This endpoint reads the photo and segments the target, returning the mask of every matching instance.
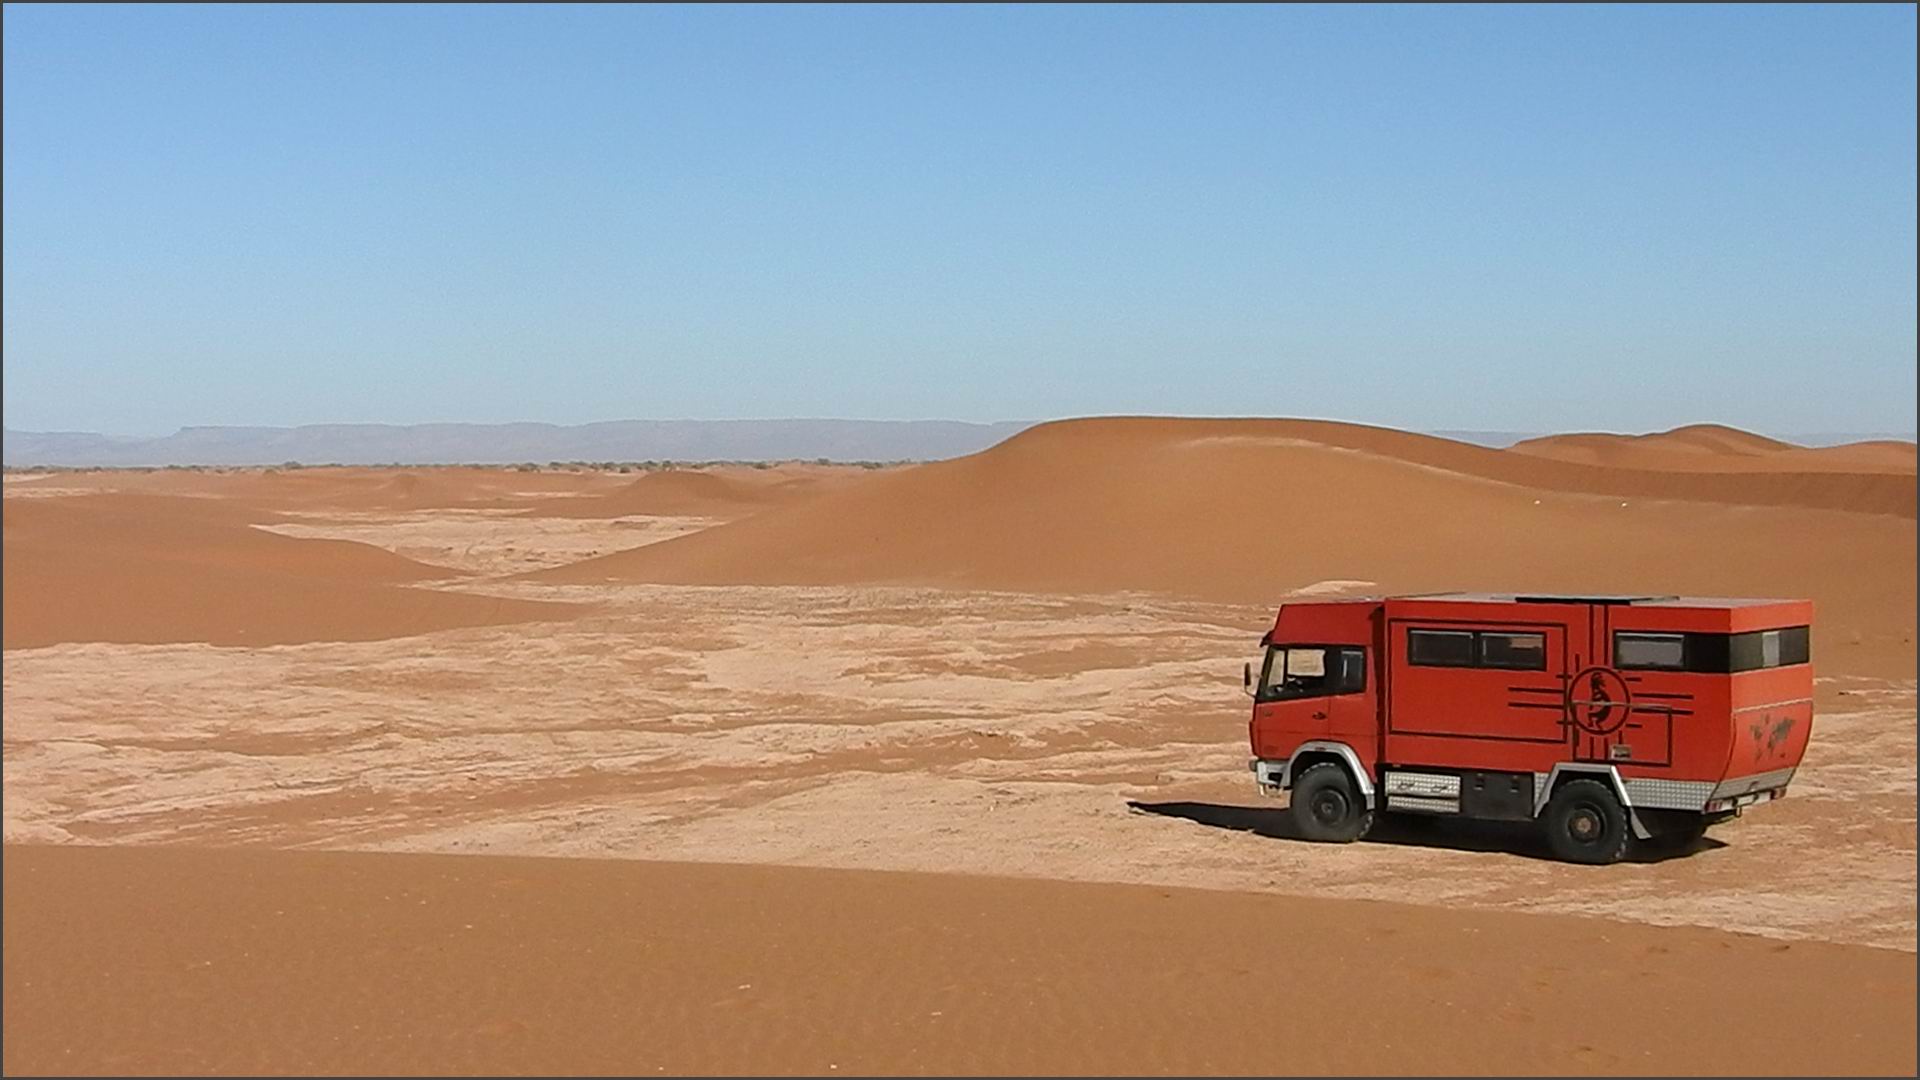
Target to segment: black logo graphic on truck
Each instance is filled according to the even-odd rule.
[[[1624,678],[1612,668],[1595,666],[1584,669],[1568,682],[1563,697],[1563,706],[1570,721],[1582,731],[1594,736],[1610,735],[1624,726],[1632,709],[1631,692]]]

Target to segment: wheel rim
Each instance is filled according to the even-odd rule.
[[[1567,823],[1567,832],[1575,842],[1584,846],[1597,845],[1606,835],[1606,823],[1604,817],[1596,808],[1589,805],[1581,805],[1575,807],[1570,814]]]
[[[1325,825],[1337,825],[1347,817],[1348,803],[1343,793],[1329,789],[1316,793],[1311,806],[1312,813],[1317,821]]]

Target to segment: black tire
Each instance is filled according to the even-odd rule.
[[[1350,843],[1364,836],[1371,827],[1374,814],[1366,806],[1353,780],[1344,766],[1330,762],[1323,762],[1309,767],[1293,780],[1290,811],[1297,832],[1305,839],[1319,842]]]
[[[1584,864],[1601,865],[1617,862],[1626,854],[1631,837],[1627,812],[1609,784],[1594,779],[1574,779],[1564,783],[1554,792],[1545,809],[1543,820],[1549,845],[1555,856],[1565,861]]]

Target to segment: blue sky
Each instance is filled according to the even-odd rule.
[[[6,7],[4,18],[4,412],[8,428],[163,433],[182,425],[759,417],[1022,419],[1105,413],[1322,416],[1418,428],[1645,430],[1710,419],[1773,432],[1912,431],[1916,385],[1915,9],[1903,5],[1861,8],[771,7]]]

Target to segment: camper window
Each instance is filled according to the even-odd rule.
[[[1482,631],[1477,634],[1480,666],[1493,668],[1542,671],[1546,669],[1546,647],[1544,634]]]
[[[1474,634],[1469,631],[1413,630],[1408,631],[1408,659],[1411,664],[1421,666],[1472,667],[1475,662]]]
[[[1615,634],[1614,644],[1615,662],[1621,669],[1681,670],[1685,668],[1685,637],[1680,634],[1623,633]]]
[[[1620,632],[1614,636],[1615,662],[1621,669],[1684,671],[1698,673],[1737,673],[1805,663],[1809,662],[1809,628],[1802,626],[1729,634],[1696,632],[1676,633]]]

